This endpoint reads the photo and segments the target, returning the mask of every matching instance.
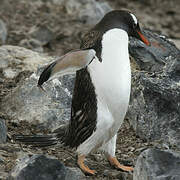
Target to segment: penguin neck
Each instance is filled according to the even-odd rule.
[[[101,56],[104,61],[108,61],[110,64],[110,62],[113,64],[117,63],[117,64],[121,63],[121,66],[122,68],[123,64],[127,64],[129,61],[128,44],[129,39],[128,36],[127,32],[121,29],[119,29],[115,28],[108,31],[103,35],[102,42],[102,54]]]
[[[123,76],[130,72],[130,65],[128,47],[128,36],[127,32],[121,29],[119,29],[115,28],[117,29],[112,29],[106,32],[102,37],[102,45],[101,54],[102,62],[98,61],[99,60],[94,60],[88,67],[90,74],[92,73],[97,75],[98,77],[98,74],[103,74],[104,78],[105,77],[104,74],[106,74],[106,76],[114,76],[118,75],[118,77],[122,75]]]

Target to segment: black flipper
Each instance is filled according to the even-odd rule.
[[[45,68],[41,74],[39,79],[38,82],[38,86],[42,88],[42,84],[48,80],[51,75],[52,69],[56,64],[56,62],[54,62],[52,63]]]

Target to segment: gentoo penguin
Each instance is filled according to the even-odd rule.
[[[79,50],[69,54],[69,57],[59,61],[54,62],[47,67],[42,73],[37,84],[40,86],[46,81],[53,78],[58,73],[61,75],[77,71],[72,101],[71,114],[71,118],[68,126],[63,135],[57,137],[67,146],[77,149],[78,158],[77,162],[82,171],[88,174],[94,174],[97,172],[88,168],[84,163],[85,157],[90,153],[97,150],[103,150],[111,165],[116,167],[125,171],[133,171],[132,167],[121,165],[115,156],[117,133],[122,124],[128,107],[130,95],[131,83],[131,73],[128,49],[128,44],[129,36],[135,37],[143,42],[147,45],[150,45],[149,41],[142,34],[137,18],[130,12],[122,10],[113,10],[105,15],[100,22],[85,35],[83,39]]]

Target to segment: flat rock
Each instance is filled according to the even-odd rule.
[[[26,156],[19,160],[17,164],[11,172],[8,178],[10,180],[25,180],[23,179],[30,180],[65,180],[66,174],[66,167],[58,160],[48,156],[42,155],[33,155],[32,157]]]
[[[153,180],[167,180],[165,179],[172,180],[179,180],[180,176],[180,154],[169,150],[165,151],[157,149],[148,149],[141,153],[137,160],[133,175],[133,180],[144,180],[148,179]]]
[[[6,143],[7,137],[7,128],[5,122],[5,120],[1,118],[0,119],[0,143]]]
[[[54,58],[46,56],[30,50],[26,49],[22,47],[6,45],[0,47],[0,68],[6,78],[13,78],[19,75],[19,73],[24,72],[22,71],[36,72],[39,65],[44,64],[52,60]]]

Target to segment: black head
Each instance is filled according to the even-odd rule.
[[[128,35],[129,36],[136,37],[136,38],[141,40],[142,41],[147,45],[149,45],[150,44],[148,40],[145,38],[141,32],[141,31],[137,18],[130,12],[123,10],[114,10],[106,14],[103,18],[95,27],[97,29],[104,33],[105,32],[111,29],[116,28],[122,29],[126,31]]]

